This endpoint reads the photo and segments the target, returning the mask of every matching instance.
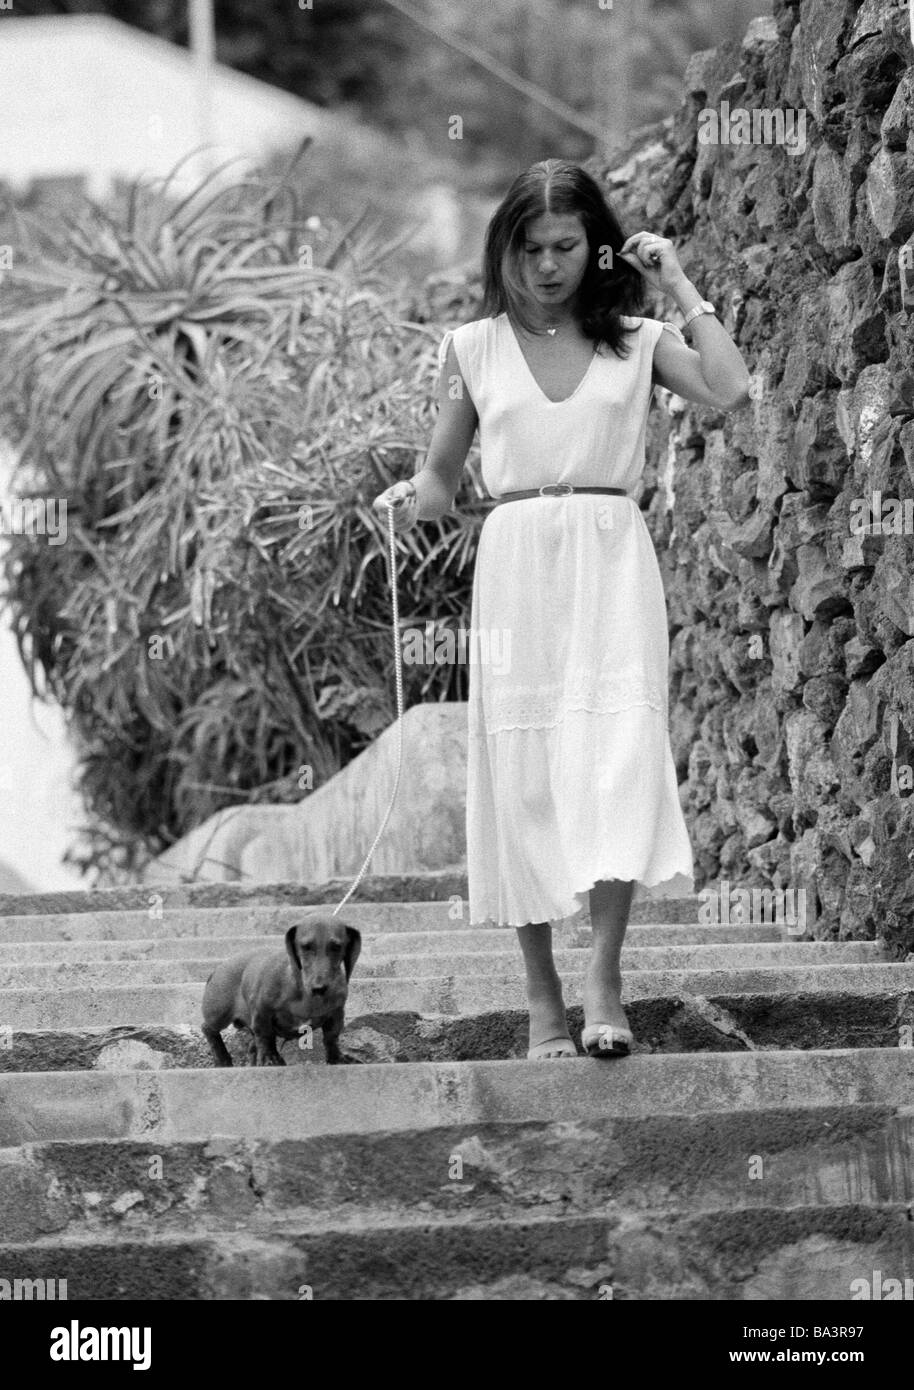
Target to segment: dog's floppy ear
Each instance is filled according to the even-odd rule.
[[[360,954],[362,944],[361,933],[356,929],[347,925],[345,929],[347,934],[347,944],[344,951],[344,968],[347,981],[350,979],[356,962]]]
[[[301,971],[301,960],[296,947],[296,941],[297,925],[292,925],[285,934],[285,946],[294,970]]]

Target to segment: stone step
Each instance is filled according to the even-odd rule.
[[[298,883],[189,883],[162,887],[123,886],[110,889],[27,894],[0,894],[0,916],[33,916],[161,910],[188,909],[326,906],[331,912],[350,890],[351,877],[310,885]],[[465,913],[469,896],[466,872],[459,870],[444,870],[402,875],[365,875],[346,904],[345,912],[359,905],[462,902]],[[658,898],[648,894],[631,904],[631,922],[697,922],[700,905],[699,896]]]
[[[249,908],[173,908],[162,911],[91,911],[42,915],[0,915],[0,944],[25,941],[141,939],[264,935],[277,935],[319,908],[312,905],[303,909],[286,906],[256,906]],[[483,932],[488,939],[502,938],[501,949],[517,939],[512,928],[471,927],[466,917],[467,905],[463,903],[463,917],[454,916],[447,903],[370,903],[348,904],[340,917],[363,932],[470,934]],[[744,926],[737,922],[722,924],[699,924],[684,916],[681,922],[675,918],[635,921],[633,913],[632,932],[643,926],[664,927],[668,930],[699,935],[682,937],[685,941],[706,939],[701,932],[715,931],[710,940],[741,941],[747,939],[777,941],[788,937],[787,926],[769,922]],[[557,932],[590,934],[589,915],[584,912],[555,926]]]
[[[112,914],[100,932],[95,918],[85,923],[97,928],[95,934],[85,935],[81,919],[66,919],[77,924],[65,938],[54,934],[55,919],[18,919],[20,935],[0,941],[0,963],[13,963],[44,959],[53,951],[63,960],[166,958],[210,955],[221,959],[237,951],[263,948],[270,943],[265,938],[280,939],[286,929],[298,919],[293,912],[285,922],[265,924],[261,933],[258,923],[218,923],[209,935],[197,928],[167,936],[162,930],[139,935],[135,928],[147,925],[147,919],[127,921],[119,933],[119,914]],[[446,954],[457,950],[503,952],[518,949],[515,934],[502,929],[448,928],[401,931],[373,930],[366,925],[363,931],[363,952],[394,954],[409,951]],[[638,947],[745,944],[785,944],[785,939],[774,926],[752,927],[648,924],[629,926],[625,944]],[[589,927],[562,926],[553,930],[554,945],[569,948],[590,946],[592,935]],[[787,937],[788,945],[808,944]],[[223,928],[235,925],[236,933]],[[0,918],[0,929],[7,924]]]
[[[628,971],[739,970],[878,963],[885,954],[876,942],[810,942],[712,946],[624,948],[622,966]],[[232,953],[225,951],[193,957],[92,961],[58,959],[55,946],[48,949],[44,960],[27,964],[0,963],[0,991],[40,988],[59,989],[162,985],[195,981],[205,982],[217,963]],[[519,947],[509,952],[467,952],[391,955],[376,944],[375,951],[362,954],[355,979],[362,983],[387,979],[436,980],[451,977],[464,979],[494,975],[501,978],[519,977],[523,968]],[[581,948],[554,951],[557,969],[568,978],[584,973],[589,954]],[[282,949],[282,937],[272,943],[255,938],[254,949]]]
[[[158,1143],[233,1138],[302,1139],[328,1134],[363,1134],[487,1123],[511,1124],[523,1121],[584,1122],[595,1118],[717,1114],[750,1109],[802,1109],[853,1105],[910,1106],[914,1076],[914,1048],[804,1052],[757,1052],[643,1055],[611,1061],[586,1058],[556,1062],[492,1062],[392,1064],[345,1067],[210,1069],[153,1072],[13,1073],[0,1076],[0,1148],[36,1142],[113,1139]]]
[[[0,989],[0,1029],[55,1029],[152,1024],[173,1025],[198,1023],[204,983],[188,983],[61,988]],[[686,994],[719,997],[758,994],[836,993],[857,996],[914,991],[914,964],[882,963],[708,970],[661,970],[641,969],[629,972],[624,981],[623,1000],[649,999]],[[406,1011],[429,1015],[466,1016],[525,1008],[524,982],[519,970],[509,976],[491,975],[463,978],[453,976],[383,979],[353,978],[347,1010],[350,1017],[362,1014]]]
[[[353,880],[346,877],[309,885],[298,882],[265,883],[209,882],[188,882],[162,886],[125,885],[88,891],[68,889],[54,892],[18,894],[0,893],[0,915],[37,915],[135,910],[146,910],[155,902],[167,908],[189,908],[329,905],[332,909],[347,893]],[[468,886],[465,870],[443,870],[406,874],[366,874],[348,901],[355,903],[394,902],[445,902],[456,897],[467,900]],[[663,899],[663,903],[692,903],[692,899]]]
[[[910,1046],[914,1028],[914,993],[901,991],[864,995],[826,993],[728,996],[719,999],[688,995],[654,997],[628,1002],[636,1053],[896,1047]],[[37,1072],[98,1069],[113,1070],[211,1067],[213,1058],[198,1025],[152,1025],[10,1030],[0,1034],[0,1072]],[[344,1051],[352,1060],[369,1063],[492,1060],[526,1057],[529,1021],[525,1009],[503,1010],[466,1017],[424,1017],[414,1012],[348,1014],[343,1040]],[[320,1031],[279,1045],[286,1065],[323,1064],[324,1055]],[[237,1066],[248,1066],[246,1037],[230,1027],[223,1036]],[[584,1013],[578,1005],[566,1010],[572,1038],[579,1044]]]
[[[887,1277],[914,1283],[914,1228],[904,1204],[885,1203],[874,1207],[758,1207],[667,1217],[660,1230],[651,1212],[566,1216],[547,1209],[506,1220],[421,1218],[354,1229],[342,1222],[302,1231],[285,1221],[270,1233],[231,1231],[200,1236],[109,1236],[64,1240],[54,1234],[27,1244],[0,1245],[0,1264],[7,1279],[33,1278],[37,1267],[67,1281],[68,1300],[361,1300],[421,1301],[640,1299],[849,1300],[859,1292],[859,1280],[879,1280],[882,1298]]]
[[[127,1236],[185,1232],[190,1221],[198,1234],[240,1227],[263,1234],[280,1219],[301,1229],[444,1219],[505,1219],[560,1203],[563,1216],[648,1211],[656,1218],[727,1209],[819,1207],[911,1202],[914,1197],[914,1112],[864,1105],[685,1116],[595,1117],[577,1122],[494,1123],[273,1142],[267,1139],[153,1143],[107,1141],[63,1142],[0,1150],[0,1226],[5,1240],[17,1243],[80,1234]]]

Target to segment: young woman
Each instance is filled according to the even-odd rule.
[[[382,493],[373,504],[383,516],[392,497],[398,530],[449,511],[475,430],[479,429],[483,481],[496,502],[479,533],[472,597],[466,822],[470,921],[516,927],[526,969],[530,1059],[574,1057],[561,985],[552,957],[551,923],[575,914],[589,898],[593,943],[583,991],[585,1051],[594,1056],[627,1055],[633,1042],[621,1000],[620,957],[635,881],[650,887],[692,871],[691,849],[681,809],[668,734],[668,635],[665,596],[650,532],[630,493],[644,468],[644,428],[654,382],[715,411],[731,411],[748,400],[749,372],[735,344],[684,272],[671,241],[642,230],[627,238],[596,181],[573,163],[550,158],[518,176],[493,216],[486,233],[484,317],[446,333],[440,351],[439,414],[422,471]],[[646,282],[669,296],[686,318],[695,347],[671,324],[637,316]]]

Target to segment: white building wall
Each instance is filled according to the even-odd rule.
[[[115,177],[163,176],[200,144],[207,128],[201,127],[194,64],[189,51],[100,15],[4,19],[0,13],[0,92],[2,96],[2,139],[0,143],[0,177],[19,190],[34,178],[85,174],[91,196],[104,197]],[[208,167],[234,156],[252,159],[300,141],[307,133],[321,139],[345,124],[335,115],[225,66],[214,65],[209,90],[213,151],[190,158],[182,174],[185,183],[196,182]],[[237,162],[229,172],[236,177],[245,165]]]

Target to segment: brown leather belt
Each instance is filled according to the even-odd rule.
[[[628,496],[627,490],[615,487],[585,486],[578,487],[563,483],[544,484],[541,488],[509,492],[493,499],[496,504],[508,501],[539,496],[557,496],[568,495],[572,493],[595,493]]]

